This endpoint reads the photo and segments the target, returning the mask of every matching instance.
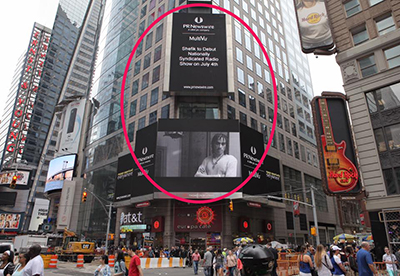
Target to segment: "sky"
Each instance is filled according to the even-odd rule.
[[[2,33],[3,41],[0,45],[0,52],[3,53],[2,58],[2,65],[0,68],[0,114],[3,114],[4,105],[7,97],[16,65],[19,58],[27,49],[34,22],[37,22],[47,27],[52,28],[58,3],[58,0],[16,0],[10,1],[2,0],[0,3],[0,25],[3,26]],[[320,95],[322,91],[335,91],[344,93],[342,85],[342,79],[339,67],[336,63],[334,56],[319,56],[317,59],[313,54],[309,54],[308,57],[313,85],[314,95]]]

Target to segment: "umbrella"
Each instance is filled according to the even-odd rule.
[[[356,237],[352,235],[348,234],[341,234],[336,236],[332,239],[335,240],[354,240]]]
[[[233,240],[235,244],[236,243],[253,243],[254,241],[253,239],[246,237],[239,237],[241,238],[237,238]]]
[[[362,238],[362,241],[373,241],[373,238],[371,234],[369,235],[368,235]]]

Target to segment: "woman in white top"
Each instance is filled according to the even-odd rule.
[[[19,263],[17,264],[13,273],[12,276],[22,276],[24,275],[24,271],[23,271],[25,267],[29,260],[29,255],[27,254],[19,254]],[[10,276],[10,274],[6,275],[9,276]]]
[[[331,276],[332,274],[331,269],[333,269],[333,266],[328,255],[327,254],[323,245],[321,244],[317,246],[317,250],[315,256],[314,255],[315,266],[318,273],[318,276]]]
[[[100,263],[101,263],[97,269],[96,270],[94,274],[94,276],[111,276],[111,271],[109,266],[108,265],[108,257],[107,255],[103,255],[102,257],[101,255]]]

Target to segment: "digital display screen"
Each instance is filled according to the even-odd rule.
[[[49,191],[62,189],[64,180],[72,180],[74,172],[75,165],[76,155],[66,155],[54,159],[50,161],[49,166],[46,183],[44,192],[49,192]]]

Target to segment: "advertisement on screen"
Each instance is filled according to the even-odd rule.
[[[75,165],[76,155],[67,155],[58,157],[50,161],[45,188],[44,192],[47,192],[55,190],[59,190],[63,188],[64,180],[72,180],[74,172]]]
[[[302,48],[303,53],[311,53],[318,49],[328,50],[333,48],[334,44],[327,12],[325,2],[325,0],[294,0],[301,42]]]
[[[227,81],[227,56],[225,14],[205,14],[173,13],[172,40],[170,66],[170,76],[169,91],[176,92],[203,92],[207,93],[224,92],[228,92]]]

